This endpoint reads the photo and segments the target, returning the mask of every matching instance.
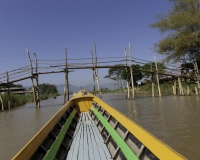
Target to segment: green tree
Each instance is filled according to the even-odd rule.
[[[168,13],[169,14],[165,15],[161,14],[157,16],[158,21],[150,25],[150,27],[154,28],[159,29],[160,32],[164,34],[165,38],[161,39],[158,43],[155,44],[155,51],[160,54],[166,55],[166,59],[164,60],[168,61],[172,60],[176,62],[181,60],[192,61],[200,60],[200,7],[199,0],[168,0],[168,1],[173,3],[172,8]]]
[[[118,87],[116,88],[123,88],[123,85],[125,85],[125,81],[128,79],[129,81],[131,77],[130,70],[123,67],[119,67],[124,65],[120,64],[115,66],[120,66],[116,68],[110,68],[108,71],[108,75],[107,75],[103,78],[108,78],[114,81],[116,86]],[[133,76],[134,82],[135,84],[138,80],[142,79],[143,76],[141,70],[140,72],[141,66],[137,64],[138,65],[132,65]]]
[[[143,75],[141,71],[141,66],[137,64],[133,64],[132,66],[133,80],[135,85],[137,81],[142,79],[143,77]],[[130,78],[131,78],[130,69],[124,69],[122,75],[122,76],[124,80],[128,80],[131,81]],[[131,86],[131,83],[130,84]]]
[[[58,94],[58,91],[55,85],[50,84],[46,83],[42,83],[44,84],[40,84],[38,85],[39,91],[39,93],[42,94],[49,95]]]
[[[120,66],[116,68],[110,68],[108,71],[108,75],[107,75],[103,78],[107,78],[110,79],[114,81],[116,86],[118,87],[116,88],[123,88],[123,86],[124,80],[122,76],[122,71],[123,73],[124,68],[122,68],[123,65],[122,64],[119,64],[115,66]]]
[[[23,85],[19,84],[16,84],[12,83],[8,86],[11,87],[15,87],[24,88]],[[6,88],[6,86],[0,86],[0,88]]]
[[[156,71],[155,62],[150,62],[152,63],[147,63],[142,66],[141,65],[142,70],[144,70],[143,74],[143,78],[149,78],[151,75],[152,74],[147,71],[151,71],[155,72]],[[167,68],[164,66],[164,63],[159,63],[158,61],[157,65],[159,74],[160,73],[166,73],[165,69]]]

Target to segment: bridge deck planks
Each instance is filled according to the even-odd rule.
[[[103,139],[98,130],[94,122],[89,114],[89,112],[82,112],[80,115],[79,121],[74,134],[74,138],[70,149],[67,156],[66,160],[86,160],[84,159],[91,160],[108,160],[112,159],[109,151],[108,150],[108,149],[104,143]]]

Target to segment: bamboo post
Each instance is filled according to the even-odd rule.
[[[189,97],[190,93],[190,88],[188,84],[187,89],[187,94]]]
[[[127,78],[126,82],[127,92],[127,97],[125,98],[130,99],[130,95],[129,86],[128,73],[128,69],[127,60],[126,47],[125,45],[124,48],[125,60],[126,70]]]
[[[33,69],[31,60],[30,56],[29,51],[30,50],[26,49],[26,53],[27,53],[30,65],[31,69],[31,73],[32,77],[31,77],[33,92],[34,100],[35,106],[37,109],[36,100],[36,96],[34,83],[33,78]]]
[[[199,72],[197,63],[195,63],[197,62],[193,63],[195,71],[195,74],[197,79],[197,83],[198,89],[200,89],[199,76]]]
[[[134,82],[133,78],[132,65],[132,56],[131,45],[129,42],[129,46],[130,60],[130,70],[131,76],[132,90],[132,96],[134,100]]]
[[[152,97],[154,97],[154,86],[153,73],[151,74],[152,86]],[[151,67],[151,73],[153,71],[152,68],[152,63],[150,63]]]
[[[94,59],[92,51],[91,52],[92,59],[92,63],[93,69],[92,67],[93,73],[93,82],[94,86],[93,90],[93,94],[96,95],[95,86],[95,70],[94,63]]]
[[[156,70],[156,74],[158,87],[159,97],[161,97],[161,92],[159,82],[158,71],[156,59],[156,55],[154,55],[154,58]]]
[[[69,102],[69,72],[67,67],[67,98]]]
[[[37,60],[36,53],[34,53],[35,61],[36,68],[35,71],[36,87],[36,106],[39,107],[40,107],[40,103],[39,94],[39,83],[38,70],[38,65]]]
[[[3,112],[4,110],[4,106],[2,97],[1,88],[0,89],[0,98],[2,109]]]
[[[67,55],[67,49],[65,47],[66,51],[66,68],[67,72],[66,76],[68,77],[66,77],[67,83],[67,92],[68,102],[69,100],[69,77],[68,79],[69,72],[68,68]]]
[[[66,102],[67,91],[67,87],[68,79],[67,81],[68,77],[67,63],[67,50],[65,47],[65,78],[64,91],[64,105]]]
[[[179,91],[179,95],[184,95],[184,93],[181,81],[180,76],[180,70],[178,68],[178,62],[177,65],[177,70],[179,75],[178,78]]]
[[[175,89],[173,84],[172,87],[173,95],[175,95]]]
[[[67,91],[66,89],[67,93],[67,99],[69,102],[69,81],[68,76],[69,72],[67,67],[66,77],[67,85]]]
[[[95,64],[96,78],[97,84],[99,93],[99,97],[102,98],[100,84],[98,74],[97,61],[96,47],[96,43],[94,41],[94,50],[95,60]]]
[[[173,94],[176,95],[176,80],[174,80],[173,90]]]
[[[174,80],[172,76],[172,80],[171,85],[172,83],[172,89],[173,95],[175,95],[175,91],[174,84],[173,85]],[[171,72],[171,76],[172,74],[172,67],[169,67],[171,71],[170,74]]]
[[[179,90],[179,94],[182,95],[184,95],[184,93],[182,85],[180,78],[179,76],[178,78]]]
[[[182,93],[180,81],[180,77],[178,77],[178,81],[179,91],[179,95],[182,95]]]
[[[7,91],[8,95],[8,108],[10,111],[10,93],[9,84],[7,85],[8,93]],[[9,83],[9,77],[8,72],[6,72],[7,78],[7,83]]]
[[[195,88],[195,92],[198,97],[198,90],[196,86]]]

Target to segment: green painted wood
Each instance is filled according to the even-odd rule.
[[[47,160],[54,160],[55,157],[60,146],[67,131],[77,111],[74,109],[66,121],[57,137],[56,138],[56,139],[49,150],[47,152],[44,158],[42,159]]]
[[[109,133],[114,140],[115,140],[117,144],[120,148],[123,153],[128,160],[139,160],[138,158],[129,147],[120,136],[114,129],[106,120],[93,106],[92,110],[94,113],[98,118]]]

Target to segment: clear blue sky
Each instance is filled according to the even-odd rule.
[[[90,51],[93,50],[93,45],[95,41],[97,45],[97,53],[98,57],[113,56],[124,56],[123,48],[130,42],[132,47],[133,57],[153,61],[153,44],[157,42],[162,36],[159,31],[148,27],[151,23],[156,22],[156,14],[165,13],[171,8],[171,4],[165,0],[92,0],[62,0],[58,1],[52,0],[34,0],[30,1],[24,0],[0,0],[0,73],[8,71],[28,65],[29,65],[27,56],[25,50],[28,48],[33,59],[33,52],[37,54],[38,59],[64,59],[64,48],[68,48],[68,58],[86,57],[90,57]],[[92,70],[81,70],[70,73],[69,79],[71,84],[78,86],[92,84]],[[40,76],[40,83],[63,84],[64,82],[64,74],[45,75]],[[110,81],[103,78],[107,73],[107,69],[99,69],[100,83],[106,83]],[[25,80],[27,81],[19,82],[26,86],[31,84],[31,80]],[[158,55],[158,59],[163,58]]]

